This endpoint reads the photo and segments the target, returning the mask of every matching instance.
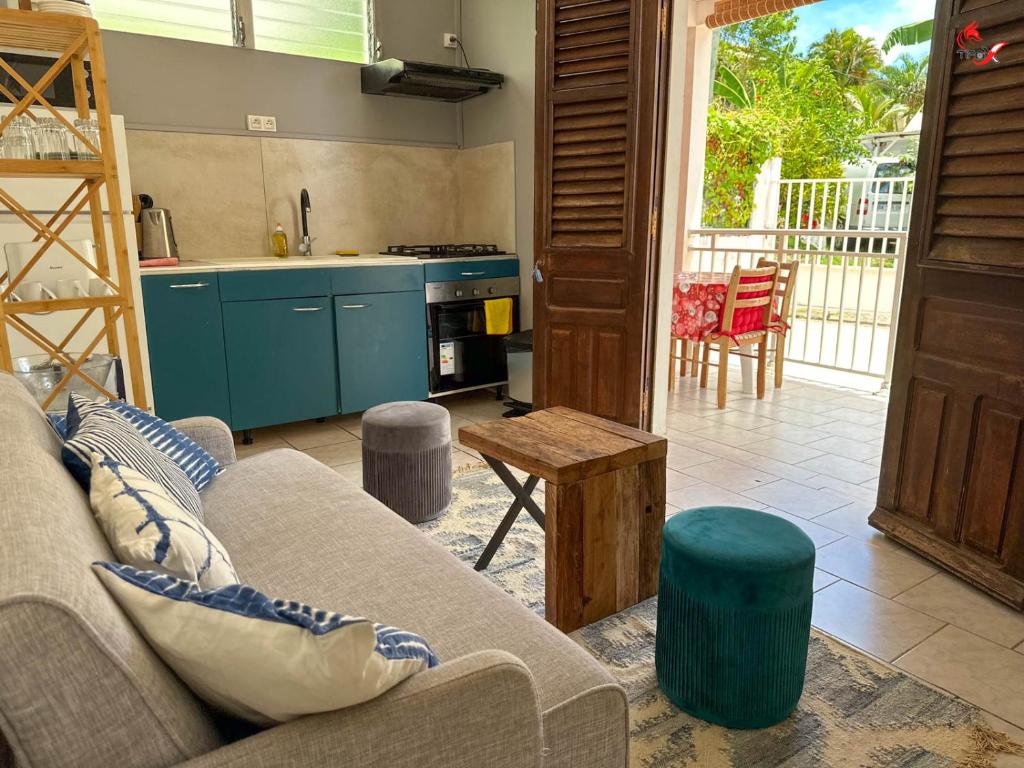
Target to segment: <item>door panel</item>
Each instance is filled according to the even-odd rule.
[[[224,327],[230,389],[233,428],[239,430],[325,417],[338,413],[334,331],[331,300],[326,297],[232,302],[223,304]]]
[[[538,4],[537,62],[535,252],[543,282],[534,285],[534,403],[536,407],[568,406],[635,426],[643,423],[648,339],[648,291],[657,238],[656,195],[660,149],[661,102],[664,94],[662,59],[668,4],[656,0],[620,1],[542,0]]]
[[[195,416],[214,416],[228,423],[231,419],[221,308],[216,272],[180,275],[143,277],[142,285],[155,411],[164,420],[173,420]]]
[[[912,221],[877,507],[870,520],[873,525],[1017,608],[1024,609],[1024,287],[1024,80],[1024,2],[1013,0],[986,2],[940,0],[936,17]],[[983,35],[979,48],[1010,40],[997,59],[984,64],[956,54],[956,33],[974,21]]]
[[[427,398],[427,355],[425,297],[421,291],[354,295],[335,298],[341,411],[345,413],[358,412],[382,403],[406,400],[423,400]]]

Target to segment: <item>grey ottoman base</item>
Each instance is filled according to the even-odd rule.
[[[403,402],[380,405],[364,413],[362,425],[363,485],[365,490],[408,521],[414,523],[427,522],[448,510],[451,502],[451,479],[452,475],[450,417],[446,409],[432,403]]]

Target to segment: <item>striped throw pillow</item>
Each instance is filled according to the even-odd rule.
[[[199,696],[224,711],[262,725],[284,722],[304,715],[341,709],[373,699],[413,674],[438,664],[438,659],[423,637],[359,617],[325,611],[297,602],[272,599],[252,587],[239,584],[203,591],[196,583],[113,563],[95,562],[92,567],[110,593],[160,656]]]
[[[98,454],[136,471],[146,478],[162,486],[180,506],[198,520],[203,521],[203,511],[198,491],[183,470],[170,458],[156,448],[120,414],[108,408],[102,407],[91,411],[84,416],[76,432],[64,442],[61,454],[62,461],[81,486],[88,491],[90,487],[92,453]]]
[[[84,415],[105,408],[120,414],[134,427],[158,450],[167,456],[179,466],[198,491],[204,490],[223,469],[215,459],[198,444],[160,418],[125,402],[115,401],[91,401],[73,392],[69,397],[65,431],[68,438],[74,436]]]

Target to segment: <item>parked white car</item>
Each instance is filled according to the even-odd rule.
[[[844,167],[844,178],[851,180],[849,191],[851,197],[850,216],[846,226],[851,229],[877,231],[908,231],[915,169],[909,164],[898,159],[889,157],[877,157]]]

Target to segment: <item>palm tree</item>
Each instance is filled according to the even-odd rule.
[[[904,128],[908,118],[912,113],[908,113],[907,107],[888,97],[873,85],[851,86],[846,93],[855,112],[860,113],[862,120],[862,129],[865,133],[898,132]]]
[[[757,98],[756,85],[751,79],[744,83],[727,65],[721,64],[718,69],[718,75],[713,84],[713,95],[721,98],[734,107],[741,109],[754,106]]]
[[[923,105],[927,79],[928,57],[916,59],[904,53],[891,64],[880,69],[880,79],[877,84],[884,94],[896,102],[904,105],[911,116],[919,111]]]
[[[881,54],[872,39],[863,37],[851,28],[841,31],[832,29],[819,41],[810,47],[811,55],[822,58],[829,65],[841,86],[847,87],[861,83],[868,79],[871,72],[882,65]]]
[[[897,46],[910,46],[931,40],[933,32],[933,19],[929,19],[913,23],[896,28],[889,32],[882,44],[881,49],[885,54],[893,48]]]

